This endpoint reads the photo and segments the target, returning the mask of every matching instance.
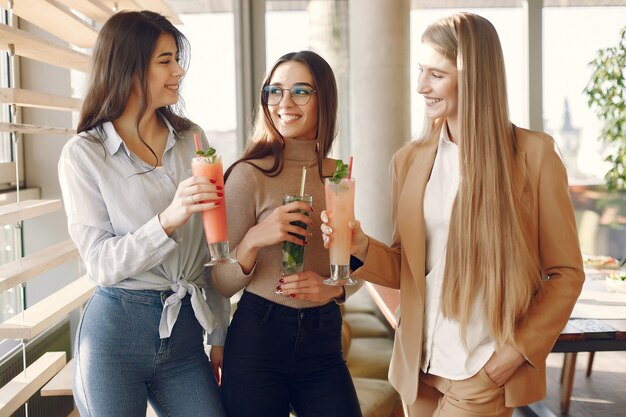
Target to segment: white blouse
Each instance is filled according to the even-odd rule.
[[[467,327],[467,348],[461,338],[459,322],[443,317],[441,298],[445,266],[446,249],[452,208],[458,191],[460,177],[459,166],[459,146],[449,140],[447,125],[442,128],[438,148],[430,178],[426,187],[424,201],[424,211],[426,232],[426,297],[425,320],[421,371],[453,380],[466,379],[478,373],[495,350],[490,334],[483,304],[480,298],[476,298]]]

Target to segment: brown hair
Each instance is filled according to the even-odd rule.
[[[494,342],[499,346],[514,339],[515,327],[529,308],[542,280],[537,254],[531,252],[523,230],[530,208],[521,200],[521,192],[515,185],[517,148],[513,125],[509,120],[504,59],[496,30],[488,20],[470,13],[459,13],[433,23],[424,32],[422,40],[455,64],[458,71],[458,106],[460,165],[461,180],[452,215],[447,246],[442,298],[443,314],[460,321],[463,338],[475,301],[481,296]],[[436,140],[443,125],[443,120],[430,120],[422,136],[423,140]]]
[[[262,100],[262,89],[269,84],[274,72],[281,64],[292,61],[300,62],[306,66],[313,77],[318,99],[318,127],[317,131],[318,155],[318,171],[320,178],[323,178],[322,167],[322,161],[329,154],[336,135],[336,125],[338,102],[337,88],[334,74],[328,63],[319,55],[310,51],[301,51],[286,54],[279,58],[266,75],[262,87],[259,91],[259,107],[258,107],[250,144],[245,151],[243,156],[231,165],[225,174],[226,179],[234,167],[239,163],[263,158],[269,156],[273,156],[274,160],[272,167],[265,169],[254,165],[266,175],[275,176],[281,172],[283,167],[283,151],[285,144],[284,140],[272,121],[267,104]]]
[[[160,35],[169,34],[173,36],[177,47],[181,66],[186,69],[189,57],[189,43],[182,33],[177,29],[162,15],[148,11],[123,11],[115,14],[104,24],[98,36],[91,63],[91,72],[87,92],[81,110],[77,129],[78,133],[87,132],[95,128],[100,130],[102,124],[119,118],[123,112],[132,88],[133,77],[137,77],[141,90],[141,107],[137,119],[137,129],[141,119],[145,115],[150,100],[146,76],[155,46]],[[182,116],[182,103],[178,102],[176,106],[164,106],[157,111],[166,118],[176,131],[188,129],[192,123]],[[97,141],[98,137],[84,136]],[[144,142],[148,149],[153,150]]]

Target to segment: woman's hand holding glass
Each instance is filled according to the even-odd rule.
[[[294,212],[298,210],[303,211],[311,211],[312,209],[309,205],[303,202],[294,202],[276,208],[266,219],[252,227],[245,237],[248,245],[252,248],[258,249],[286,241],[305,246],[306,242],[292,235],[296,234],[303,236],[309,236],[307,230],[290,223],[298,221],[312,226],[312,221],[309,217],[302,213]]]
[[[204,177],[197,177],[193,176],[180,183],[171,204],[159,215],[159,220],[165,232],[169,236],[177,229],[188,221],[192,214],[206,210],[214,209],[220,205],[223,194],[221,187],[216,185],[214,180]]]
[[[349,226],[352,231],[352,239],[350,249],[350,254],[362,261],[364,261],[366,257],[369,244],[369,240],[367,236],[360,227],[360,223],[357,219],[349,222]],[[324,247],[328,249],[330,241],[332,240],[332,235],[333,231],[327,224],[329,220],[325,210],[321,212],[320,217],[322,222],[321,229],[323,237]]]
[[[280,286],[276,289],[282,291],[283,295],[302,300],[318,303],[324,303],[342,296],[344,292],[343,287],[339,286],[329,286],[324,284],[323,281],[325,278],[314,272],[310,271],[305,271],[280,278]]]
[[[242,268],[245,272],[249,272],[252,268],[256,259],[256,254],[260,248],[269,246],[287,241],[300,245],[306,245],[306,241],[298,238],[293,235],[308,236],[312,235],[306,230],[291,223],[293,222],[302,222],[312,227],[312,220],[304,214],[295,211],[312,211],[312,208],[307,204],[303,202],[295,202],[280,206],[273,210],[271,214],[261,222],[250,228],[239,245],[237,251],[237,259]]]

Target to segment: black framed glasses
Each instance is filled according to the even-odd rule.
[[[307,84],[296,84],[289,89],[284,89],[277,85],[267,85],[263,87],[262,94],[262,99],[266,104],[271,106],[278,105],[282,99],[285,91],[289,91],[290,97],[294,104],[301,106],[306,105],[317,91]]]

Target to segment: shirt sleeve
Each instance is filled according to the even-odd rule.
[[[257,217],[256,210],[262,194],[259,183],[256,179],[255,168],[244,162],[239,164],[232,170],[224,188],[226,205],[229,243],[231,249],[230,254],[233,259],[237,259],[237,248],[250,228],[256,225]],[[244,273],[239,262],[228,264],[218,264],[213,267],[212,276],[212,282],[217,291],[225,297],[231,297],[239,291],[246,287],[254,275],[254,266],[248,274]]]
[[[115,235],[110,220],[109,207],[115,205],[115,201],[105,201],[100,191],[97,178],[93,171],[97,168],[79,148],[69,143],[63,151],[58,164],[59,179],[68,221],[69,233],[80,253],[89,275],[98,285],[111,286],[127,278],[148,270],[162,263],[163,259],[177,247],[177,243],[165,233],[156,214],[135,232],[122,236]]]

